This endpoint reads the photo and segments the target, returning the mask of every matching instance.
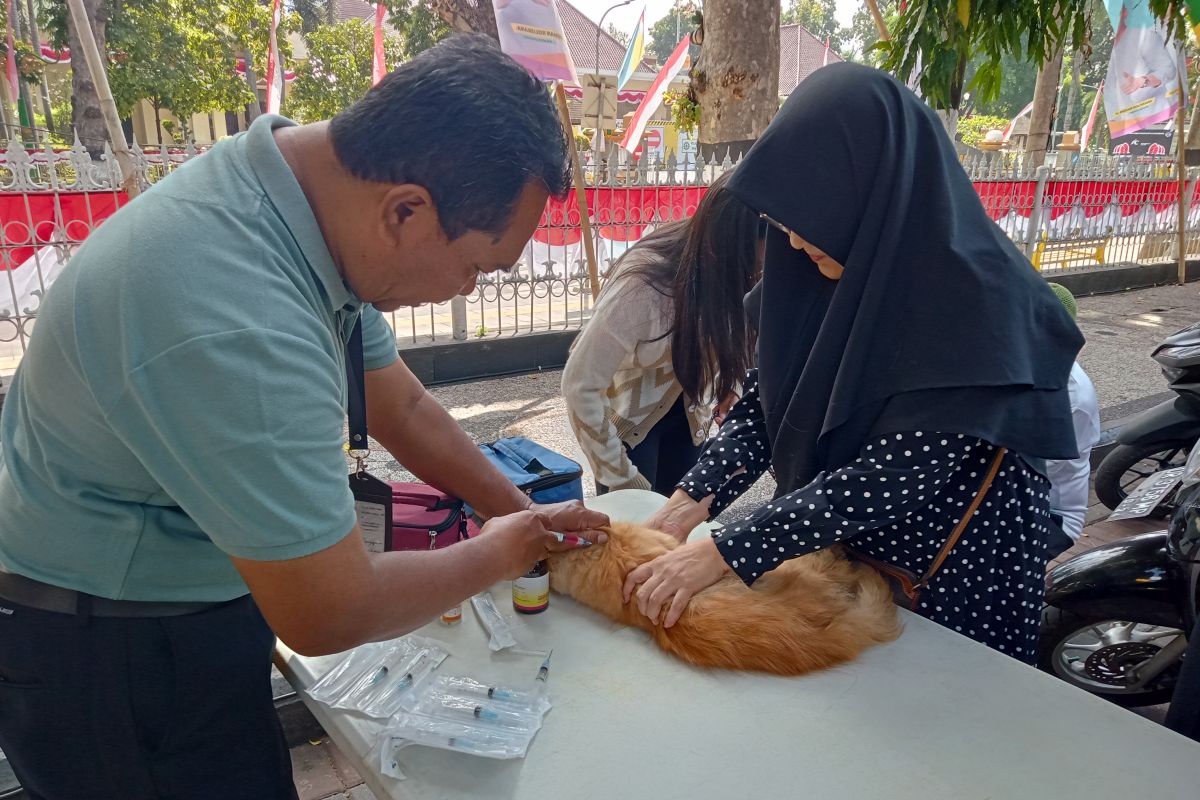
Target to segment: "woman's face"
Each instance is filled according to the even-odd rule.
[[[789,243],[795,250],[803,250],[816,265],[820,273],[828,279],[836,281],[840,279],[844,270],[843,266],[830,257],[818,248],[805,240],[796,233],[789,231]]]
[[[814,245],[810,243],[797,234],[765,214],[760,214],[761,218],[787,235],[790,244],[794,249],[804,251],[814,263],[821,274],[828,279],[836,281],[840,279],[844,271],[844,267]]]

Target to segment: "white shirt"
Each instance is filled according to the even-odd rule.
[[[1100,424],[1097,396],[1092,382],[1077,361],[1072,368],[1069,379],[1069,394],[1075,433],[1079,454],[1075,459],[1047,461],[1048,477],[1051,483],[1050,500],[1051,511],[1063,517],[1062,529],[1071,539],[1077,541],[1082,532],[1088,504],[1091,450],[1100,439]]]

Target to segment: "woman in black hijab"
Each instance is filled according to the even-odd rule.
[[[770,224],[762,281],[745,302],[759,332],[757,381],[752,372],[743,398],[665,507],[649,524],[681,535],[734,500],[769,467],[779,484],[774,501],[709,539],[694,541],[630,572],[624,588],[648,617],[673,624],[693,594],[732,570],[748,584],[786,560],[839,542],[878,564],[898,566],[918,576],[941,563],[913,608],[918,613],[1021,660],[1034,662],[1044,581],[1049,489],[1042,460],[1076,456],[1066,382],[1083,337],[1043,280],[985,213],[936,115],[904,86],[884,73],[848,63],[823,68],[801,84],[736,170],[728,188]],[[942,563],[939,554],[958,528],[961,534]]]

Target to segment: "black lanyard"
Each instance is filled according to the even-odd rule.
[[[361,320],[361,315],[355,323],[346,346],[347,408],[349,435],[349,444],[352,455],[358,450],[365,454],[369,449],[366,407],[365,378]]]
[[[347,409],[350,455],[355,458],[357,465],[349,477],[349,484],[354,497],[356,513],[360,529],[369,545],[386,550],[391,549],[393,488],[369,474],[365,468],[365,459],[369,451],[365,386],[365,376],[361,321],[361,316],[355,324],[345,348],[347,384]]]

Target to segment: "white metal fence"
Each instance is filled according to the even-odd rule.
[[[971,153],[963,163],[988,214],[1044,273],[1080,271],[1117,263],[1152,264],[1176,259],[1179,186],[1174,160],[1092,155],[1051,154],[1046,166],[1031,170],[1019,155]],[[94,162],[82,146],[28,150],[15,139],[0,154],[0,375],[14,369],[25,349],[43,294],[78,245],[126,200],[112,153]],[[590,313],[591,303],[579,215],[574,197],[550,203],[515,269],[481,282],[471,297],[391,314],[399,346],[410,347],[446,340],[500,337],[579,327]],[[690,216],[712,178],[735,165],[730,161],[699,163],[649,154],[635,162],[614,149],[599,167],[589,162],[585,170],[590,221],[602,279],[622,253],[657,225]],[[151,185],[199,153],[192,147],[153,151],[134,146],[133,155],[140,180]],[[1190,172],[1181,197],[1187,210],[1186,244],[1188,255],[1200,255],[1200,198],[1195,191],[1197,175]]]

